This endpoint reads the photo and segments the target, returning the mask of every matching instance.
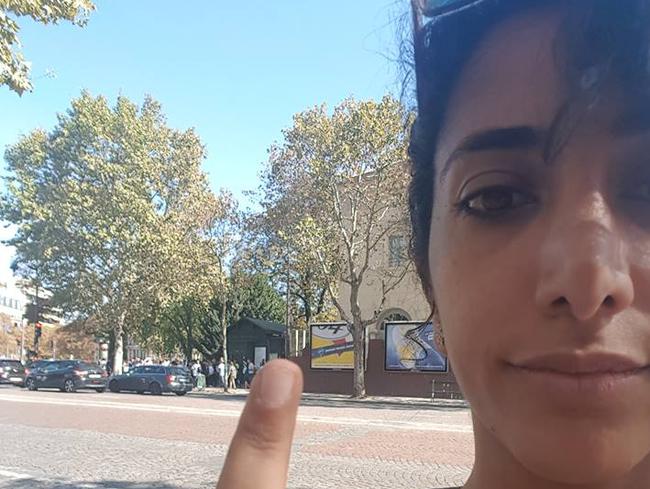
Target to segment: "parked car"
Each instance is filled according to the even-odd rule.
[[[28,361],[25,365],[25,375],[28,376],[31,371],[45,366],[54,361],[56,360],[54,360],[48,359],[50,360],[34,360]]]
[[[108,387],[111,392],[130,391],[134,391],[140,393],[150,392],[155,395],[159,395],[168,392],[172,392],[179,396],[184,395],[192,390],[193,386],[192,378],[189,370],[184,367],[172,366],[150,365],[141,365],[133,368],[123,375],[116,375],[110,378]]]
[[[49,361],[41,365],[36,368],[32,368],[25,379],[25,385],[28,389],[33,391],[41,388],[57,388],[64,392],[70,393],[82,389],[92,389],[98,392],[104,392],[106,388],[107,374],[101,367],[78,360],[60,360],[58,361]]]
[[[23,386],[25,381],[25,369],[23,365],[19,360],[7,359],[0,359],[0,383],[8,383],[16,385]]]

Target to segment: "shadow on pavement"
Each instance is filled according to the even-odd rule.
[[[140,482],[118,481],[108,480],[88,482],[76,482],[52,480],[46,480],[31,478],[21,478],[12,480],[7,482],[0,480],[0,488],[9,487],[13,489],[97,489],[180,489],[184,486],[174,485],[160,481]]]
[[[329,407],[371,409],[382,409],[405,410],[409,411],[416,410],[450,411],[467,410],[467,405],[465,401],[431,400],[422,399],[410,400],[383,398],[369,398],[358,400],[349,398],[344,396],[338,397],[304,394],[301,406]]]
[[[301,406],[310,407],[320,407],[360,409],[387,409],[411,411],[424,409],[444,412],[451,411],[465,410],[469,407],[466,402],[461,400],[450,400],[442,399],[433,401],[425,399],[383,398],[368,398],[357,400],[344,395],[303,393]],[[188,398],[196,398],[213,399],[223,401],[245,402],[249,392],[245,390],[239,390],[234,393],[224,393],[220,391],[193,391]]]
[[[369,397],[361,400],[353,399],[345,395],[304,393],[300,406],[313,407],[345,408],[354,409],[387,409],[411,411],[423,409],[444,412],[449,412],[468,409],[467,402],[460,400],[451,400],[441,399],[433,401],[429,399],[397,398],[382,397],[378,398]],[[240,389],[231,393],[225,393],[220,390],[211,390],[202,391],[193,391],[184,398],[189,399],[213,399],[221,401],[230,401],[240,403],[245,402],[248,396],[248,390]],[[63,394],[67,396],[84,394],[92,397],[96,396],[100,399],[102,395],[92,391],[83,390],[72,394]],[[139,397],[151,397],[151,394],[139,394],[135,392],[123,391],[120,395]],[[10,385],[2,384],[0,390],[22,390]],[[166,394],[161,397],[178,397],[171,394]],[[43,390],[43,392],[59,392],[56,390]],[[162,396],[154,396],[159,398]]]
[[[0,384],[0,392],[4,393],[21,392],[29,392],[24,387],[7,384]],[[76,391],[72,394],[65,393],[65,395],[76,395],[81,394],[95,396],[102,395],[93,389],[81,389]],[[50,393],[61,393],[61,390],[57,388],[40,388],[37,392]]]

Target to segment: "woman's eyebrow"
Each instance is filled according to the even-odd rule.
[[[546,138],[545,132],[531,126],[514,126],[512,127],[496,128],[479,131],[469,135],[462,139],[446,161],[440,172],[440,179],[443,180],[454,162],[457,158],[467,153],[495,150],[517,150],[538,148],[543,144]]]

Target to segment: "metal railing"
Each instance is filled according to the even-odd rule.
[[[431,400],[440,399],[463,400],[465,399],[457,383],[448,381],[443,381],[432,379],[431,396]]]

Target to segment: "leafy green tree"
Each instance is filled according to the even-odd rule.
[[[95,8],[93,3],[89,0],[0,0],[0,85],[5,85],[17,93],[21,94],[32,89],[32,84],[30,78],[30,65],[24,58],[20,52],[19,28],[16,18],[23,17],[28,17],[37,22],[45,24],[55,24],[61,21],[69,21],[74,24],[82,27],[86,25],[90,12]]]
[[[201,324],[203,335],[197,348],[203,353],[212,356],[216,355],[216,348],[219,343],[221,355],[227,363],[227,328],[233,325],[242,317],[248,317],[278,322],[282,322],[285,304],[278,292],[272,287],[267,276],[260,274],[248,275],[231,269],[231,273],[221,291],[211,300],[204,320]],[[221,330],[216,326],[221,323]]]
[[[212,300],[204,310],[204,314],[198,323],[198,327],[200,334],[194,347],[202,354],[204,358],[214,358],[222,352],[224,347],[224,330],[222,322],[222,310],[220,306]]]
[[[115,334],[115,371],[121,371],[122,339],[126,325],[140,325],[144,318],[185,296],[211,297],[220,275],[214,247],[208,236],[213,220],[221,213],[222,202],[210,191],[206,176],[201,169],[205,149],[193,130],[179,131],[169,128],[157,102],[148,97],[140,107],[121,96],[112,108],[104,98],[83,93],[65,114],[60,115],[53,131],[36,130],[7,149],[5,156],[9,172],[0,210],[0,217],[17,226],[17,233],[8,243],[16,248],[15,268],[18,274],[53,293],[52,302],[69,314],[90,318]]]
[[[223,295],[220,291],[207,303],[199,298],[190,296],[169,305],[158,313],[155,320],[146,319],[141,329],[141,339],[150,346],[163,353],[171,354],[180,350],[186,358],[191,358],[195,349],[205,357],[213,358],[224,351],[224,331],[222,327],[222,317],[224,308],[226,325],[231,326],[244,316],[259,319],[281,322],[283,318],[284,302],[276,290],[271,286],[267,277],[260,274],[252,275],[236,274],[227,279],[228,298],[225,307],[222,301]]]
[[[328,277],[324,276],[317,259],[310,250],[301,249],[299,242],[294,241],[291,235],[286,234],[286,226],[290,216],[285,215],[285,201],[280,200],[275,202],[264,201],[264,211],[247,217],[245,231],[245,248],[240,251],[240,259],[251,273],[258,272],[267,275],[276,290],[280,291],[285,300],[289,301],[289,326],[296,328],[306,328],[314,318],[324,313],[333,307],[328,294]]]
[[[188,297],[180,301],[171,304],[159,311],[155,321],[145,320],[141,330],[140,340],[152,347],[160,353],[175,355],[180,351],[186,359],[191,359],[194,350],[201,341],[202,334],[201,327],[208,311],[203,302],[192,297]]]
[[[229,279],[231,292],[226,305],[227,322],[231,325],[238,321],[241,317],[247,317],[283,323],[285,314],[285,302],[278,292],[271,284],[268,276],[259,273],[252,275],[240,273],[235,273]],[[216,296],[211,306],[218,309],[222,306],[220,297]]]
[[[412,116],[397,100],[387,96],[378,102],[347,99],[329,114],[325,105],[294,115],[293,126],[283,132],[284,141],[270,149],[268,165],[264,173],[262,208],[287,257],[295,263],[302,259],[304,269],[313,272],[327,288],[329,296],[340,315],[352,328],[355,346],[355,356],[353,392],[355,397],[365,397],[364,361],[363,350],[367,326],[376,322],[382,313],[387,298],[412,267],[411,261],[403,257],[392,264],[387,261],[390,236],[400,236],[405,244],[409,239],[407,200],[408,171],[407,164],[408,137]],[[371,287],[377,298],[371,310],[362,310],[360,299],[361,287]]]

